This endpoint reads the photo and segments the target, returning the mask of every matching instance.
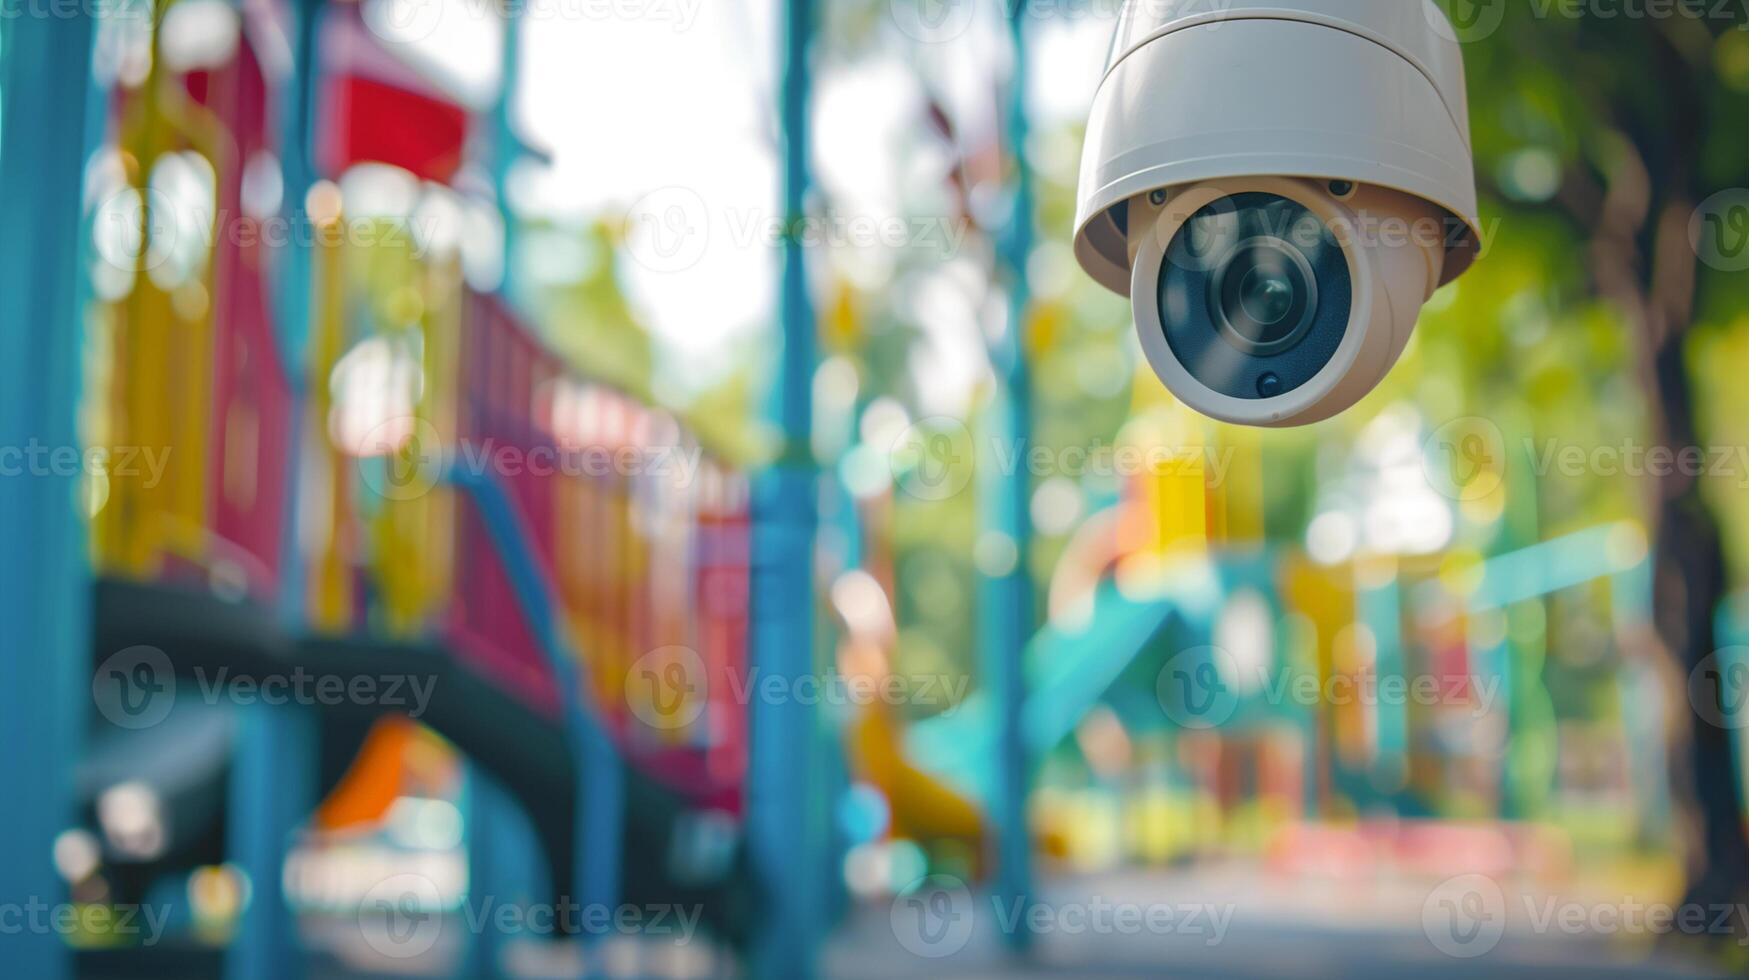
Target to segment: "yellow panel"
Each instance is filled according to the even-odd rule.
[[[312,266],[316,319],[312,327],[307,412],[304,426],[306,479],[304,493],[320,495],[320,509],[307,507],[299,517],[300,531],[317,546],[309,561],[309,612],[317,629],[342,629],[350,622],[352,609],[349,480],[352,471],[333,444],[328,427],[335,403],[329,379],[345,347],[345,300],[343,254],[338,241],[341,236],[313,235]]]
[[[147,267],[160,264],[142,260],[129,294],[107,311],[112,355],[104,430],[112,459],[132,458],[137,451],[164,454],[164,467],[156,480],[140,466],[106,475],[106,503],[93,525],[96,562],[107,572],[138,577],[150,576],[168,552],[198,562],[204,558],[210,521],[208,471],[213,390],[212,255],[205,254],[186,282],[160,285]],[[149,221],[151,202],[163,200],[149,190],[153,173],[171,155],[196,154],[214,171],[208,215],[215,213],[218,175],[237,164],[223,155],[225,144],[211,115],[189,99],[177,76],[164,74],[155,58],[154,67],[120,125],[119,149],[126,164],[129,184],[144,203],[137,216],[143,241],[165,248],[164,221]],[[209,227],[205,242],[224,240]]]
[[[1264,540],[1263,465],[1262,437],[1258,429],[1221,424],[1214,426],[1215,438],[1208,446],[1209,474],[1209,496],[1213,513],[1211,537],[1219,544],[1230,547],[1260,546]]]

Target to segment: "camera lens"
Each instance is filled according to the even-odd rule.
[[[1245,274],[1241,282],[1239,292],[1239,302],[1244,315],[1265,326],[1275,326],[1285,317],[1294,300],[1294,285],[1287,277],[1274,270],[1265,271],[1262,267],[1254,267]]]
[[[1317,304],[1317,290],[1309,262],[1292,243],[1285,240],[1259,237],[1243,242],[1220,264],[1210,282],[1210,304],[1235,347],[1255,356],[1282,352],[1301,340],[1312,323]]]
[[[1178,229],[1163,258],[1157,290],[1161,328],[1174,358],[1202,385],[1233,398],[1273,399],[1304,386],[1331,362],[1348,330],[1354,298],[1348,259],[1331,229],[1305,206],[1284,196],[1262,192],[1243,192],[1214,200],[1197,211]]]

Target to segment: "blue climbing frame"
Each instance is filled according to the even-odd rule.
[[[48,465],[13,463],[0,478],[0,538],[12,559],[0,564],[0,622],[6,623],[7,648],[0,652],[0,740],[8,754],[8,799],[29,803],[0,808],[0,901],[30,909],[67,900],[52,858],[54,838],[74,821],[74,775],[89,697],[88,568],[77,509],[78,475],[54,460],[78,451],[75,415],[80,385],[81,320],[77,271],[83,241],[82,182],[91,142],[90,56],[94,27],[88,5],[73,5],[64,16],[7,16],[0,24],[0,213],[6,216],[0,228],[0,448],[15,460],[35,446],[50,453]],[[71,958],[51,919],[32,917],[15,929],[0,929],[0,958],[11,975],[53,980],[71,975]]]

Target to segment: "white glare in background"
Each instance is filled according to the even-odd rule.
[[[435,256],[446,256],[460,248],[463,231],[463,219],[457,195],[447,189],[437,185],[427,185],[423,196],[414,210],[411,226],[415,247],[422,252]]]
[[[53,847],[53,857],[56,868],[64,880],[71,884],[81,883],[98,869],[101,863],[101,852],[99,843],[91,833],[81,828],[74,828],[63,831],[56,837]]]
[[[1027,100],[1031,123],[1035,130],[1046,130],[1058,125],[1078,123],[1084,120],[1103,72],[1104,61],[1116,23],[1115,5],[1108,5],[1109,15],[1097,16],[1089,9],[1071,6],[1063,7],[1058,15],[1035,18],[1028,35],[1029,69]]]
[[[115,84],[136,88],[149,74],[152,58],[152,21],[150,0],[127,0],[112,6],[99,18],[93,63],[93,76],[104,87]]]
[[[673,206],[640,209],[643,199],[656,194],[666,203],[702,201],[703,216],[688,215],[687,239],[684,262],[670,261],[677,252],[621,250],[619,269],[629,299],[653,332],[671,390],[697,390],[736,364],[729,347],[773,328],[779,252],[766,233],[779,214],[780,173],[775,151],[776,99],[767,82],[776,33],[771,0],[697,6],[691,21],[674,16],[681,8],[650,4],[644,17],[589,15],[589,9],[562,4],[526,27],[519,115],[536,144],[552,152],[552,166],[528,187],[527,204],[538,213],[620,224],[630,213],[668,214]]]
[[[470,285],[478,291],[489,292],[496,290],[502,281],[504,270],[504,232],[502,215],[495,206],[471,197],[464,200],[461,213],[463,233],[460,242],[464,274]]]
[[[985,375],[987,368],[982,322],[989,284],[977,262],[965,255],[915,273],[903,282],[897,305],[901,313],[922,332],[927,342],[914,348],[908,362],[922,410],[930,414],[955,414],[965,411],[971,390]]]
[[[874,399],[864,411],[860,424],[860,437],[865,444],[883,453],[890,450],[911,424],[911,420],[903,405],[891,397],[883,395]]]
[[[165,65],[178,73],[225,64],[233,56],[240,37],[240,16],[234,7],[224,0],[183,0],[170,6],[164,15],[160,35],[160,47]]]
[[[1333,510],[1318,515],[1309,525],[1306,535],[1306,546],[1311,557],[1320,564],[1331,565],[1345,561],[1353,555],[1357,544],[1358,532],[1353,518],[1345,511]]]
[[[283,201],[283,175],[277,159],[272,153],[262,150],[253,154],[245,164],[240,191],[242,208],[247,215],[259,220],[268,218],[277,214]]]
[[[1030,509],[1033,524],[1037,531],[1046,536],[1066,535],[1073,530],[1082,513],[1083,495],[1078,485],[1067,477],[1055,476],[1041,482],[1033,494]]]
[[[408,172],[396,167],[379,164],[360,164],[349,169],[342,175],[340,182],[345,214],[350,218],[403,218],[411,214],[417,202],[420,190],[419,180]]]
[[[1238,672],[1238,677],[1230,679],[1242,694],[1254,692],[1272,673],[1274,661],[1274,631],[1273,616],[1269,604],[1257,590],[1243,587],[1234,593],[1220,613],[1215,626],[1215,645],[1229,654]]]
[[[145,205],[150,210],[146,251],[147,273],[159,288],[168,291],[193,279],[204,267],[212,242],[216,186],[216,176],[209,161],[197,153],[191,151],[162,155],[153,166]]]
[[[152,860],[162,854],[168,841],[162,813],[161,800],[156,790],[142,782],[124,782],[106,790],[98,797],[97,808],[98,821],[111,848],[125,857],[140,860]]]
[[[1359,463],[1367,468],[1362,493],[1365,502],[1361,530],[1368,551],[1380,554],[1429,554],[1444,548],[1454,534],[1451,502],[1429,486],[1422,463],[1423,437],[1420,417],[1413,409],[1399,405],[1385,410],[1364,428],[1356,447]]]
[[[328,428],[332,444],[341,451],[355,457],[384,456],[399,450],[415,433],[414,409],[423,391],[422,353],[417,332],[405,332],[395,335],[380,335],[366,338],[341,357],[332,370],[329,383],[333,401]]]
[[[496,96],[500,75],[500,57],[503,45],[503,21],[496,5],[478,0],[367,0],[361,13],[366,27],[400,58],[442,80],[447,87],[476,109],[490,106]]]
[[[921,117],[915,72],[896,57],[875,59],[821,74],[817,87],[813,118],[818,183],[833,207],[844,213],[868,217],[900,216],[903,192],[899,169],[908,143],[916,139]]]
[[[464,821],[459,811],[452,803],[440,799],[401,797],[393,803],[387,815],[387,824],[390,832],[397,841],[408,847],[437,851],[448,850],[459,846],[463,840]]]

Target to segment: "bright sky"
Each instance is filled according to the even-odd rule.
[[[630,299],[657,339],[665,364],[694,389],[737,361],[729,353],[763,337],[774,316],[779,254],[773,242],[780,178],[774,137],[779,0],[706,3],[701,0],[531,0],[523,22],[523,80],[516,111],[529,138],[552,153],[552,166],[519,183],[518,207],[560,217],[626,219],[629,239],[619,268]],[[816,77],[815,174],[834,212],[875,219],[902,217],[916,205],[916,188],[940,177],[917,173],[905,150],[918,142],[920,77],[927,77],[963,126],[975,133],[994,122],[996,83],[1006,70],[1006,38],[993,0],[963,35],[950,43],[916,45],[897,30],[858,60],[823,64]],[[832,268],[864,288],[896,288],[930,340],[930,351],[915,364],[921,389],[937,393],[944,411],[959,400],[984,370],[978,316],[963,294],[979,292],[962,263],[946,265],[931,283],[891,282],[893,257],[877,247],[834,251]],[[472,93],[489,92],[497,80],[498,24],[471,0],[377,0],[376,23],[418,37],[413,46]],[[1112,27],[1108,17],[1041,17],[1033,27],[1031,103],[1040,122],[1054,125],[1086,112]]]
[[[642,19],[543,18],[537,3],[523,34],[525,75],[519,109],[533,139],[553,153],[553,167],[532,185],[530,204],[546,212],[580,216],[631,216],[630,247],[621,260],[622,282],[675,370],[699,381],[731,365],[724,349],[767,328],[775,301],[778,254],[763,244],[748,244],[747,234],[775,218],[779,176],[773,141],[771,80],[775,31],[772,0],[721,3],[675,0],[672,4],[652,2]],[[672,262],[646,234],[675,236]],[[574,13],[590,9],[587,4],[565,3],[560,9]]]

